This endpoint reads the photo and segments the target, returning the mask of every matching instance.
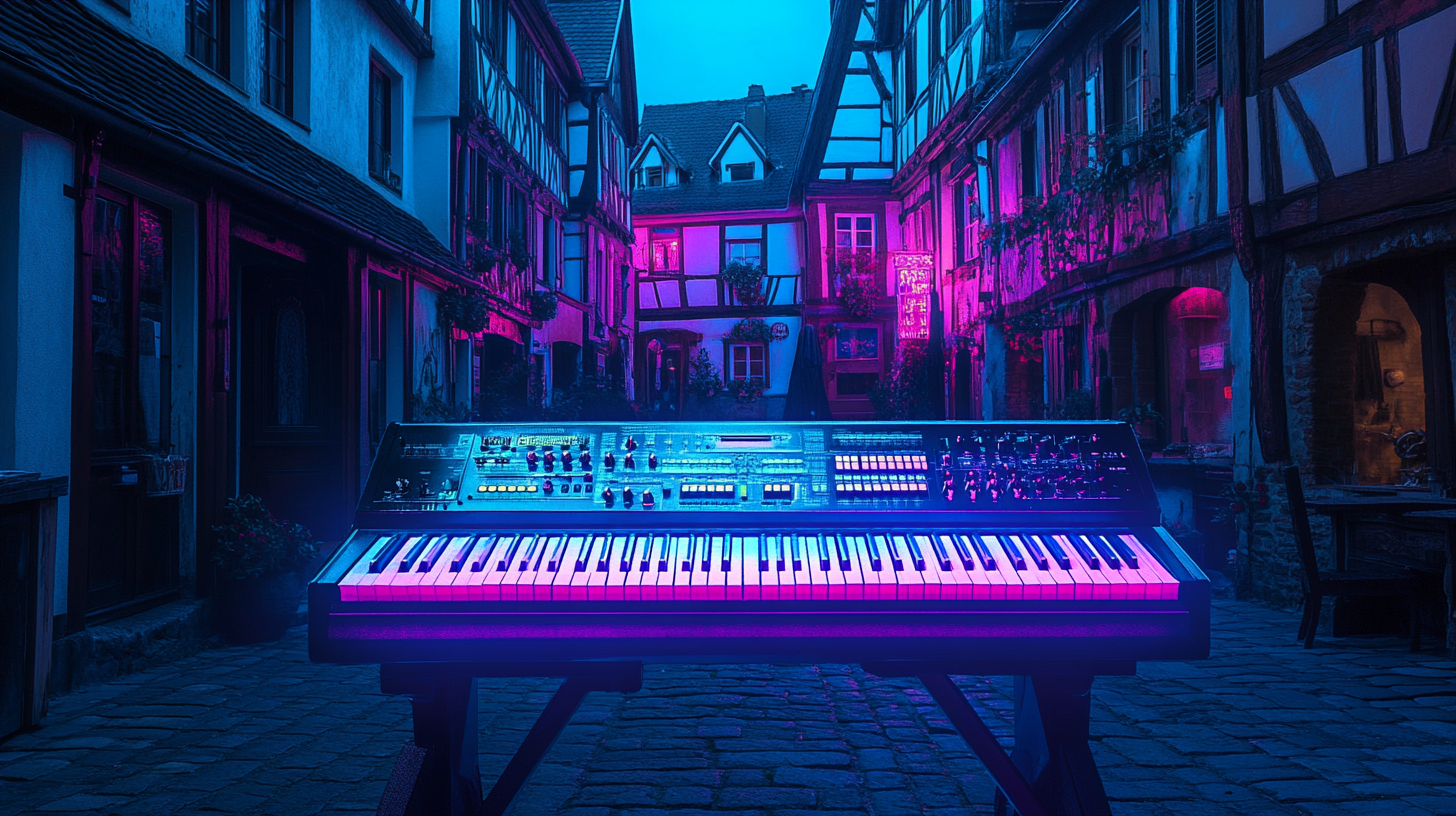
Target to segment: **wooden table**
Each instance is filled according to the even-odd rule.
[[[1382,514],[1390,515],[1431,511],[1456,510],[1456,499],[1443,497],[1424,492],[1388,490],[1366,492],[1346,489],[1336,492],[1312,492],[1306,499],[1306,507],[1321,514],[1330,516],[1334,530],[1335,570],[1342,571],[1348,569],[1348,547],[1352,522],[1361,515]]]
[[[1368,490],[1350,489],[1314,491],[1306,499],[1307,508],[1331,518],[1334,541],[1335,569],[1341,571],[1349,569],[1349,553],[1355,521],[1363,516],[1380,515],[1409,515],[1414,518],[1428,518],[1432,512],[1450,512],[1456,519],[1456,499],[1439,496],[1427,492],[1374,488]],[[1357,601],[1350,599],[1337,599],[1332,617],[1332,625],[1336,636],[1353,633],[1363,615],[1354,605]],[[1452,601],[1451,578],[1451,528],[1448,524],[1446,555],[1446,591],[1449,608]],[[1456,647],[1450,622],[1446,625],[1448,650]]]
[[[1456,509],[1415,512],[1412,517],[1445,521],[1447,530],[1446,543],[1446,564],[1444,576],[1444,588],[1448,602],[1448,617],[1446,623],[1446,644],[1449,655],[1456,659]]]

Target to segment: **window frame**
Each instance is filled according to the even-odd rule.
[[[186,52],[188,57],[223,79],[231,81],[231,28],[231,0],[211,0],[213,27],[211,33],[197,25],[198,0],[187,0],[184,17],[187,34],[186,41]],[[205,55],[199,55],[198,36],[206,37],[211,43],[214,53],[213,61],[209,61]]]
[[[648,271],[654,274],[663,274],[680,275],[684,274],[682,259],[683,238],[681,229],[676,227],[649,227],[648,232]],[[667,245],[676,243],[676,269],[668,265],[658,266],[658,254],[655,248],[659,245]],[[658,230],[663,230],[659,235]]]
[[[758,377],[767,389],[768,385],[768,349],[766,343],[729,343],[728,348],[728,356],[725,367],[727,375],[725,381],[747,381]],[[737,353],[740,349],[746,351],[743,362],[744,368],[744,375],[740,377],[737,370],[739,364]],[[753,369],[756,362],[759,368],[760,373],[754,374]],[[754,361],[754,355],[755,350],[759,359]]]
[[[754,162],[744,162],[724,165],[725,183],[738,183],[755,180],[754,175]],[[742,170],[746,167],[748,174],[748,178],[734,178],[735,172]]]
[[[839,356],[838,335],[833,340],[832,358],[835,363],[852,364],[877,364],[884,358],[884,333],[880,325],[864,323],[865,324],[842,324],[838,332],[856,332],[868,330],[875,332],[876,353],[874,357],[843,357]]]
[[[262,36],[262,53],[260,91],[260,100],[268,107],[290,118],[294,117],[295,61],[296,33],[295,5],[293,0],[261,0]],[[275,46],[281,43],[283,77],[275,77],[271,70]],[[271,16],[281,16],[282,32],[275,32]]]
[[[1141,133],[1145,125],[1144,119],[1143,78],[1146,69],[1142,47],[1140,28],[1136,24],[1118,37],[1118,56],[1119,86],[1117,90],[1119,102],[1120,126],[1124,131],[1131,128],[1134,133]]]
[[[659,188],[665,186],[665,168],[661,165],[652,167],[644,167],[643,170],[644,187],[653,188]],[[656,183],[653,183],[655,177]]]
[[[834,248],[837,253],[842,248],[839,237],[842,233],[848,233],[850,237],[849,251],[853,254],[866,249],[873,254],[877,248],[876,220],[874,213],[842,212],[835,212],[834,217]],[[859,243],[860,234],[868,233],[870,241],[868,246],[864,246]],[[869,222],[868,230],[862,229],[857,219],[868,218]],[[849,229],[842,229],[840,225],[842,219],[851,219]]]
[[[370,63],[368,105],[368,168],[370,176],[391,189],[389,175],[391,171],[393,144],[393,91],[394,79],[384,67],[374,59]]]
[[[763,239],[741,238],[724,238],[724,266],[737,260],[746,260],[748,255],[735,256],[734,251],[735,247],[747,247],[751,246],[756,248],[756,261],[754,265],[760,268],[764,268],[764,253],[765,249]]]

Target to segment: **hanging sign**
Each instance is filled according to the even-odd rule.
[[[1225,366],[1225,347],[1222,343],[1198,346],[1197,353],[1200,370],[1222,370]]]
[[[900,339],[928,340],[934,270],[932,254],[927,252],[907,252],[891,252],[891,261],[896,281],[897,301],[897,334]]]

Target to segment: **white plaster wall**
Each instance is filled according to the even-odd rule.
[[[1315,184],[1317,179],[1301,134],[1294,124],[1281,96],[1275,94],[1275,114],[1283,184],[1283,192],[1290,192]]]
[[[69,141],[0,114],[0,469],[34,470],[46,476],[70,474],[70,428],[75,258],[73,201],[62,194],[63,186],[74,182],[73,149]],[[67,590],[69,499],[62,497],[59,505],[54,610],[58,615],[66,610]]]
[[[184,0],[131,0],[129,16],[103,0],[83,0],[88,8],[126,33],[147,42],[280,129],[284,133],[373,186],[387,200],[415,213],[417,165],[414,132],[418,68],[416,58],[378,17],[365,0],[297,0],[299,17],[308,24],[298,26],[297,39],[306,44],[295,67],[296,82],[308,89],[306,97],[296,104],[294,120],[263,104],[260,92],[262,55],[261,0],[235,0],[234,19],[243,22],[235,73],[228,80],[220,77],[187,56]],[[400,78],[395,100],[402,124],[395,140],[395,171],[403,178],[402,194],[372,181],[368,173],[367,128],[369,69],[371,53]],[[458,50],[459,34],[458,17],[460,0],[434,3],[432,23],[443,27],[434,34],[436,57],[424,110],[441,116],[447,98],[458,97]],[[434,171],[434,163],[422,169]]]
[[[414,212],[437,239],[447,246],[451,246],[451,118],[460,113],[460,56],[458,48],[452,47],[460,38],[460,14],[458,1],[434,0],[431,4],[431,32],[435,47],[435,57],[418,63],[417,97],[413,117],[413,171],[406,184],[413,183]],[[407,116],[404,129],[410,130],[410,122]]]
[[[1293,79],[1291,84],[1312,124],[1319,133],[1330,159],[1333,171],[1338,177],[1366,167],[1364,109],[1362,102],[1363,69],[1361,49],[1354,49],[1323,63]]]
[[[685,275],[714,275],[719,274],[721,257],[720,251],[719,228],[715,225],[703,227],[686,227],[683,231],[683,263]]]
[[[1264,16],[1263,23],[1265,56],[1273,55],[1324,25],[1324,0],[1274,0],[1264,3]]]
[[[722,182],[729,183],[728,165],[751,163],[755,166],[753,179],[758,180],[764,177],[762,160],[757,151],[742,133],[735,133],[722,155],[719,162]]]
[[[691,320],[653,321],[643,321],[638,328],[638,334],[665,328],[679,328],[701,333],[703,337],[700,347],[706,349],[712,362],[727,376],[723,339],[741,319],[735,317]],[[783,396],[787,393],[801,322],[799,317],[772,317],[763,319],[771,326],[775,323],[785,323],[790,331],[786,340],[769,343],[767,365],[769,376],[769,386],[765,391],[766,396]],[[697,351],[693,350],[688,355],[690,359],[696,359]]]
[[[766,272],[773,275],[802,274],[805,267],[804,251],[805,247],[803,222],[796,222],[771,223],[767,225],[767,241]]]

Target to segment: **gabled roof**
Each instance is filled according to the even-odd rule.
[[[576,59],[586,82],[599,84],[608,80],[624,6],[624,0],[550,0],[548,6],[551,15]]]
[[[730,128],[728,133],[708,160],[708,164],[713,167],[717,166],[723,154],[732,143],[737,135],[744,136],[754,150],[765,163],[764,171],[766,175],[773,165],[764,147],[742,122],[735,122]]]
[[[691,174],[692,170],[684,165],[661,137],[656,134],[649,134],[636,149],[635,157],[630,167],[633,171],[639,167],[649,148],[655,146],[667,164],[683,172]]]
[[[763,209],[782,209],[789,206],[792,183],[810,109],[811,94],[806,90],[765,97],[765,133],[760,145],[773,168],[763,180],[721,183],[704,171],[734,125],[744,122],[746,99],[720,100],[646,107],[643,113],[639,149],[654,134],[670,147],[681,165],[696,173],[689,181],[671,187],[634,189],[633,214],[649,215]]]
[[[64,105],[66,97],[93,110],[98,109],[174,143],[308,205],[437,266],[457,270],[461,265],[421,222],[343,168],[315,154],[269,122],[178,64],[159,50],[113,28],[73,0],[36,0],[7,3],[0,17],[0,82],[29,80],[48,88],[45,101]]]

